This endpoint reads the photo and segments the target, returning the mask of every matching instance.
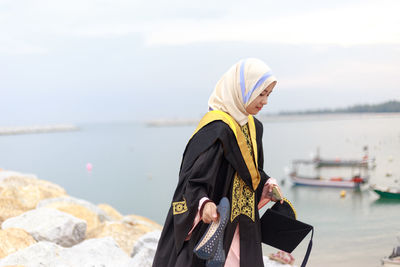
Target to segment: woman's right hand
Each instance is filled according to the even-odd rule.
[[[207,202],[204,207],[203,209],[202,216],[202,220],[203,222],[208,224],[212,222],[218,222],[218,219],[219,215],[217,211],[217,207],[216,207],[215,203],[211,202]]]

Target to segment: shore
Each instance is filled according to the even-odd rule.
[[[100,204],[96,205],[85,200],[69,196],[63,188],[51,182],[39,179],[34,175],[0,169],[0,266],[34,267],[39,266],[72,266],[135,267],[151,267],[162,228],[158,223],[139,215],[123,215],[108,204]],[[274,267],[293,267],[269,259],[264,257],[265,266]]]
[[[0,169],[0,266],[23,266],[27,267],[36,266],[128,266],[151,266],[152,261],[162,226],[140,215],[123,215],[108,204],[95,205],[85,200],[69,196],[64,189],[53,183],[39,179],[34,175],[8,171]]]

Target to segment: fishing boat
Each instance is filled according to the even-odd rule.
[[[321,149],[317,148],[316,155],[313,160],[313,161],[317,168],[321,167],[353,167],[374,168],[375,166],[375,159],[373,158],[369,158],[368,147],[369,146],[364,146],[363,149],[364,154],[362,158],[360,159],[343,159],[339,158],[331,159],[322,159],[320,156],[320,150]]]
[[[400,201],[400,188],[392,187],[382,187],[375,185],[370,185],[370,188],[382,198],[389,199],[399,199]]]
[[[387,257],[381,258],[382,266],[387,267],[399,267],[400,265],[400,245],[398,245],[394,247],[391,255]],[[398,236],[398,240],[400,244],[400,239]]]
[[[292,182],[296,185],[323,187],[332,187],[343,188],[358,189],[362,185],[367,183],[369,179],[369,169],[374,168],[375,164],[370,160],[368,158],[368,151],[367,146],[363,148],[365,153],[362,159],[358,160],[354,159],[348,159],[344,160],[338,159],[333,160],[331,159],[322,159],[319,155],[319,149],[317,149],[317,156],[310,160],[292,160],[292,167],[289,176]]]
[[[350,179],[345,179],[341,177],[334,177],[326,179],[325,179],[321,177],[303,177],[296,174],[298,173],[293,172],[289,175],[292,181],[295,185],[312,186],[319,187],[327,187],[346,188],[355,189],[360,188],[361,185],[367,182],[367,180],[358,176],[356,176]]]

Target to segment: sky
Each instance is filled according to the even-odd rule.
[[[240,59],[250,57],[260,58],[270,66],[279,81],[262,113],[311,109],[344,107],[358,104],[371,104],[400,99],[400,15],[400,0],[361,1],[357,0],[298,1],[294,0],[270,1],[191,1],[171,0],[167,1],[103,0],[0,0],[0,126],[25,125],[29,124],[131,121],[167,118],[198,118],[207,111],[208,98],[221,75]]]

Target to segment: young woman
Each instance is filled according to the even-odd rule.
[[[209,100],[209,112],[203,117],[185,149],[179,175],[179,181],[166,219],[152,267],[173,267],[205,266],[206,261],[199,258],[192,252],[205,232],[209,223],[219,221],[219,216],[216,205],[224,197],[228,197],[230,205],[230,213],[223,240],[223,245],[226,255],[225,267],[251,266],[255,267],[264,266],[261,245],[261,229],[258,209],[272,199],[277,200],[269,194],[275,186],[280,191],[275,179],[269,177],[263,170],[264,162],[262,140],[263,128],[262,123],[253,117],[267,104],[268,98],[277,82],[269,67],[261,60],[250,58],[238,62],[227,71],[218,82]]]

